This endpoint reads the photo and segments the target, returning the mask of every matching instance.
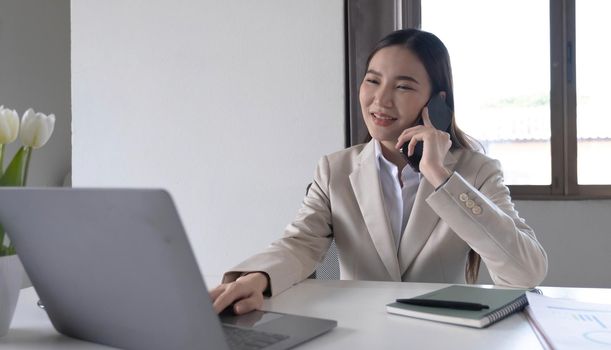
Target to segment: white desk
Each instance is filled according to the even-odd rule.
[[[380,282],[308,280],[265,302],[264,309],[334,319],[338,320],[338,328],[303,345],[298,349],[404,349],[408,348],[445,349],[541,349],[540,344],[523,314],[516,314],[485,329],[475,329],[387,314],[385,310],[385,304],[399,297],[410,297],[440,288],[446,285],[440,284]],[[22,290],[13,322],[7,336],[0,338],[1,349],[102,349],[106,347],[69,338],[59,334],[54,330],[45,312],[36,306],[37,296],[32,287]],[[542,287],[545,295],[590,302],[607,303],[611,302],[611,289],[568,288]]]

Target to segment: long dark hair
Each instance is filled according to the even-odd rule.
[[[445,90],[446,95],[445,100],[452,111],[452,120],[450,128],[450,136],[452,143],[451,149],[462,148],[472,150],[479,150],[483,149],[477,141],[459,129],[456,123],[454,112],[454,98],[452,73],[449,54],[447,49],[441,40],[434,34],[416,29],[403,29],[391,33],[378,42],[368,57],[366,67],[368,67],[373,56],[381,49],[392,46],[399,46],[407,49],[418,57],[425,68],[431,82],[431,97]],[[465,269],[465,278],[468,283],[475,283],[478,277],[481,258],[472,248],[468,254]],[[366,141],[372,140],[369,134]]]

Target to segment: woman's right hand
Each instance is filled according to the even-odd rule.
[[[219,313],[229,306],[233,304],[233,310],[235,314],[241,315],[262,307],[263,303],[263,292],[268,288],[268,279],[267,275],[261,272],[254,272],[240,277],[232,282],[221,284],[209,292],[211,298],[213,302],[213,307],[216,313]]]

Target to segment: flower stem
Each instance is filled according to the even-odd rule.
[[[28,173],[29,171],[29,166],[32,150],[32,149],[33,148],[25,146],[24,151],[26,152],[26,156],[25,167],[22,182],[22,186],[26,186]]]
[[[0,256],[3,256],[8,255],[6,251],[4,250],[8,250],[8,246],[6,249],[3,242],[4,241],[4,237],[5,235],[3,231],[0,231]]]
[[[3,168],[4,170],[3,164],[4,162],[5,146],[4,144],[0,144],[0,177],[2,177],[3,173]]]
[[[0,222],[0,256],[10,255],[8,251],[10,249],[4,245],[5,232]]]

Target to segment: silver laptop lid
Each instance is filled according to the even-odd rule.
[[[163,190],[130,189],[0,188],[0,221],[12,239],[27,272],[56,330],[69,336],[122,348],[139,349],[193,349],[198,348],[227,349],[218,318],[212,309],[206,287],[171,197]]]

